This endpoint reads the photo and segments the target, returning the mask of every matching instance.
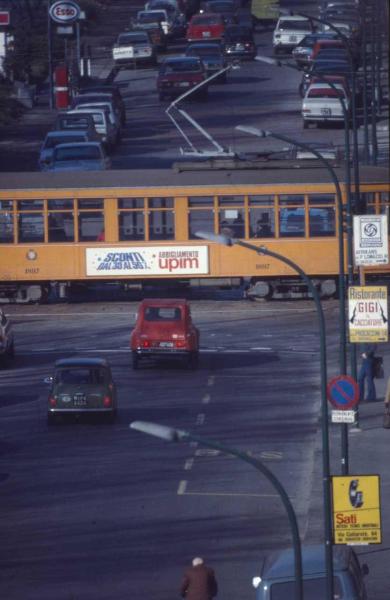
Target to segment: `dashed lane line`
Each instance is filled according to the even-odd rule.
[[[184,495],[186,491],[187,483],[189,483],[185,480],[181,480],[178,487],[177,494],[178,495]]]

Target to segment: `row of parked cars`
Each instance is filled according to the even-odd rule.
[[[118,87],[107,85],[96,86],[80,89],[78,95],[73,98],[70,110],[65,111],[58,114],[52,131],[48,132],[40,150],[39,163],[39,168],[44,171],[91,170],[104,170],[112,166],[109,154],[115,146],[119,143],[126,120],[125,106]]]
[[[284,15],[280,16],[273,34],[273,48],[275,54],[290,51],[298,66],[304,71],[299,89],[300,94],[303,99],[302,108],[303,125],[305,129],[312,124],[335,122],[344,123],[345,117],[350,118],[352,96],[355,92],[355,101],[358,101],[360,92],[359,85],[355,85],[356,73],[360,63],[360,40],[362,23],[360,16],[358,0],[327,0],[322,5],[317,19],[296,15]]]

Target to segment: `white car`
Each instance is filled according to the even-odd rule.
[[[316,83],[310,85],[303,99],[302,106],[303,125],[306,129],[310,123],[344,122],[344,116],[340,96],[344,101],[348,116],[349,114],[349,98],[345,91],[344,85],[338,84],[334,84],[334,88],[325,83]]]
[[[106,109],[108,113],[111,124],[115,129],[116,135],[115,133],[116,143],[120,142],[119,141],[121,136],[121,127],[119,117],[113,106],[112,102],[95,102],[91,103],[87,102],[85,103],[81,103],[76,106],[76,110],[80,109],[93,110],[97,108]]]
[[[132,31],[134,32],[121,33],[118,37],[112,51],[113,59],[116,65],[132,65],[136,63],[148,63],[153,65],[157,64],[157,59],[155,47],[154,47],[147,32],[141,31]]]
[[[51,163],[48,169],[49,172],[70,171],[92,171],[105,170],[111,167],[111,162],[105,153],[104,148],[100,142],[81,142],[79,143],[74,143],[60,144],[55,147]]]
[[[47,133],[44,141],[41,147],[38,164],[40,170],[46,170],[51,162],[54,149],[58,144],[65,143],[79,142],[90,141],[87,131],[79,130],[55,130]]]
[[[313,32],[313,27],[311,21],[305,17],[297,16],[281,16],[278,20],[277,24],[273,33],[273,50],[275,54],[292,50],[307,35]]]
[[[66,112],[69,114],[90,114],[93,119],[95,128],[100,137],[100,141],[109,148],[112,148],[117,143],[117,131],[115,126],[111,122],[109,115],[108,110],[103,108],[93,108],[87,109],[83,107],[77,107],[77,108]]]

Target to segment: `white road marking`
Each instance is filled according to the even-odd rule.
[[[194,463],[194,458],[190,458],[186,460],[184,466],[184,470],[188,471],[191,470]]]
[[[181,492],[181,495],[192,496],[210,496],[241,497],[246,497],[269,498],[280,498],[280,496],[276,494],[260,494],[250,493],[228,492],[196,492],[190,491],[192,492],[183,491],[185,492]],[[188,482],[183,482],[186,483]],[[291,500],[291,495],[290,498]]]
[[[205,394],[203,398],[202,399],[202,404],[208,404],[210,401],[210,396],[209,394]]]
[[[184,495],[186,492],[187,483],[189,483],[185,480],[181,480],[178,487],[177,494],[178,495]]]
[[[265,451],[260,453],[260,458],[264,460],[278,460],[282,459],[283,455],[283,453],[282,452],[274,451]]]
[[[195,455],[196,456],[217,456],[222,453],[221,452],[220,450],[208,448],[200,448],[196,450]]]
[[[214,385],[215,380],[215,376],[209,376],[208,378],[207,385],[210,386]]]

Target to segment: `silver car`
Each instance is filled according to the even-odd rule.
[[[90,141],[87,131],[79,130],[55,130],[47,133],[47,134],[41,148],[38,163],[40,170],[47,170],[52,160],[54,149],[58,144],[68,143],[85,142]]]
[[[109,169],[112,163],[105,153],[104,148],[100,142],[81,142],[79,143],[58,144],[54,149],[52,161],[48,169],[49,172],[68,171],[97,171]]]

